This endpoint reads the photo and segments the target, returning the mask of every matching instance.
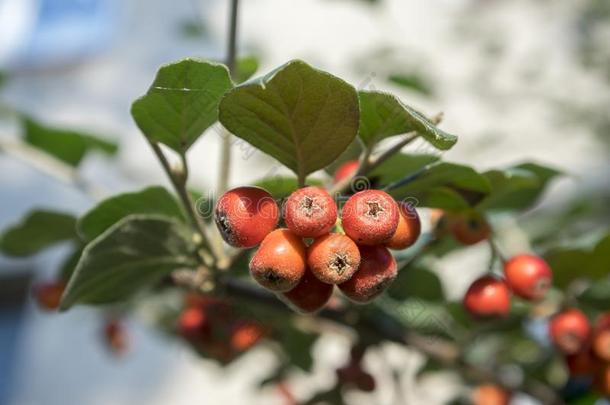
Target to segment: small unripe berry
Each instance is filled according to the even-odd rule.
[[[585,346],[590,334],[590,325],[588,319],[582,312],[577,309],[567,309],[553,316],[549,323],[549,332],[551,339],[558,349],[567,354],[575,354],[582,350]]]
[[[314,276],[312,272],[307,270],[296,287],[287,292],[280,294],[280,298],[296,311],[302,313],[312,313],[321,309],[328,301],[332,295],[333,285],[321,282],[318,278]]]
[[[489,238],[492,230],[483,215],[477,212],[468,212],[452,217],[449,221],[454,238],[461,243],[465,245],[473,245]]]
[[[247,248],[258,245],[277,225],[279,217],[279,208],[269,193],[260,187],[239,187],[228,191],[217,201],[215,212],[215,222],[225,242],[234,247]]]
[[[464,305],[467,311],[473,315],[479,317],[488,317],[503,316],[508,314],[510,309],[510,293],[509,289],[504,281],[492,276],[483,276],[475,281],[468,289],[464,298]]]
[[[596,357],[606,362],[610,362],[610,333],[609,314],[607,313],[600,316],[597,321],[595,327],[592,340],[592,350]]]
[[[342,164],[336,171],[333,178],[333,184],[337,184],[344,179],[352,177],[357,171],[359,167],[359,160],[351,160]]]
[[[357,245],[348,236],[341,234],[329,234],[316,239],[314,242],[307,250],[307,263],[311,271],[320,281],[330,284],[340,284],[350,279],[357,270],[360,263],[360,253]]]
[[[359,246],[361,259],[359,268],[349,280],[343,283],[338,286],[345,296],[358,303],[365,303],[369,302],[385,291],[397,276],[397,265],[394,258],[387,248],[383,246]]]
[[[399,220],[399,212],[398,205],[390,195],[380,190],[365,190],[357,193],[350,197],[344,206],[342,212],[342,225],[346,234],[359,245],[378,245],[391,238],[394,234],[397,228]]]
[[[405,202],[398,203],[399,211],[399,220],[397,228],[392,237],[384,243],[390,249],[400,250],[405,249],[415,243],[419,237],[421,232],[421,224],[420,219],[415,207]]]
[[[270,290],[280,292],[286,292],[296,287],[305,272],[306,266],[306,250],[305,246],[300,238],[287,229],[277,229],[267,235],[250,262],[250,273],[255,280],[264,287]]]
[[[301,237],[308,238],[315,238],[329,233],[332,228],[335,224],[337,217],[337,207],[334,200],[328,192],[322,188],[318,187],[305,187],[293,192],[286,201],[284,217],[287,226],[292,232]]]
[[[484,384],[475,388],[472,392],[472,401],[473,405],[508,405],[511,396],[509,392],[502,388],[494,384]]]
[[[257,323],[250,321],[238,321],[233,326],[231,332],[230,344],[233,350],[240,352],[248,350],[261,340],[264,334],[263,328]]]
[[[54,311],[58,309],[61,301],[62,296],[66,286],[66,283],[62,281],[48,281],[50,282],[45,282],[33,287],[33,295],[39,307],[40,308],[47,311]]]
[[[543,298],[550,287],[552,282],[552,271],[546,262],[538,256],[526,254],[522,254],[514,256],[505,263],[504,270],[506,281],[513,293],[523,298],[531,300],[539,300]]]

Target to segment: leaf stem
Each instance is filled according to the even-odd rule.
[[[179,197],[183,207],[188,217],[195,232],[201,237],[204,249],[212,256],[207,260],[203,259],[204,262],[210,260],[215,262],[215,257],[211,249],[211,245],[207,236],[204,224],[195,211],[193,202],[186,186],[187,182],[188,168],[184,152],[181,155],[182,166],[180,176],[171,167],[167,158],[157,143],[146,137],[149,144],[157,157]],[[212,263],[204,263],[209,266]]]

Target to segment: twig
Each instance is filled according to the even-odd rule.
[[[69,185],[73,186],[96,201],[102,199],[106,193],[100,187],[93,184],[82,177],[76,168],[71,166],[49,154],[41,151],[21,141],[8,141],[0,140],[0,151],[25,162],[42,173]]]
[[[232,77],[236,70],[237,36],[237,21],[239,0],[231,0],[228,38],[226,64]],[[221,153],[218,182],[218,189],[219,195],[225,192],[228,188],[232,156],[231,153],[231,134],[227,131],[221,138]]]

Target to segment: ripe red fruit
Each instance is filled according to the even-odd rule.
[[[567,354],[575,354],[582,350],[585,346],[589,338],[590,332],[590,327],[588,319],[582,312],[577,309],[567,309],[553,316],[549,323],[549,331],[551,339],[558,349]]]
[[[473,211],[455,216],[449,221],[454,238],[461,243],[465,245],[473,245],[489,238],[491,232],[491,228],[482,214]]]
[[[336,171],[333,178],[333,184],[336,184],[343,180],[343,179],[352,177],[357,171],[359,167],[359,160],[351,160],[342,164]]]
[[[318,187],[304,187],[292,193],[286,201],[284,217],[287,226],[292,232],[301,237],[308,238],[313,238],[321,236],[330,232],[336,221],[337,217],[337,207],[334,200],[328,192],[322,188]]]
[[[316,239],[314,242],[307,250],[307,263],[311,271],[320,281],[330,284],[340,284],[350,279],[357,270],[360,263],[360,253],[357,245],[348,236],[341,234],[329,234]]]
[[[257,323],[250,321],[239,321],[233,325],[231,332],[230,344],[233,350],[240,352],[248,350],[261,340],[264,334],[263,328]]]
[[[398,226],[399,218],[399,210],[397,204],[390,195],[380,190],[365,190],[357,193],[350,197],[344,206],[342,212],[342,225],[346,234],[359,245],[378,245],[391,238],[394,234]]]
[[[268,234],[250,262],[250,273],[257,282],[270,290],[280,292],[286,292],[296,287],[305,272],[306,264],[306,249],[301,239],[287,229],[278,229]]]
[[[473,405],[508,405],[511,396],[509,392],[502,388],[494,384],[484,384],[475,388],[472,393],[472,401]]]
[[[398,204],[399,210],[399,220],[397,228],[392,237],[385,242],[386,247],[390,249],[401,250],[413,245],[417,240],[421,232],[421,224],[420,219],[415,207],[405,202],[401,202]]]
[[[34,297],[39,307],[44,310],[51,311],[57,310],[60,304],[62,296],[66,286],[66,283],[62,281],[48,281],[35,286],[33,290]]]
[[[464,298],[464,305],[467,311],[475,316],[482,317],[503,316],[508,314],[510,309],[510,292],[508,287],[503,280],[490,276],[483,276],[475,281],[468,289]]]
[[[296,287],[289,291],[280,295],[283,301],[287,302],[292,308],[298,312],[305,313],[311,313],[320,310],[328,301],[332,295],[333,285],[321,282],[311,271],[307,270]]]
[[[367,303],[379,295],[393,282],[397,275],[397,265],[394,258],[387,248],[380,246],[360,246],[360,252],[361,260],[359,268],[353,276],[347,281],[338,286],[343,293],[352,300],[358,303]]]
[[[600,316],[597,320],[592,340],[592,350],[596,357],[606,362],[610,362],[610,314],[607,313]]]
[[[208,318],[203,308],[199,307],[191,307],[185,309],[181,314],[178,320],[177,327],[178,330],[181,335],[190,340],[194,340],[200,338],[208,332],[208,327],[209,325]]]
[[[537,300],[542,299],[550,287],[552,282],[552,271],[546,262],[538,256],[527,254],[521,254],[513,257],[504,264],[504,271],[507,283],[513,292],[520,297],[531,300]]]
[[[218,229],[226,243],[232,246],[240,248],[249,248],[257,245],[277,226],[279,215],[279,208],[269,193],[260,187],[239,187],[228,191],[217,201],[215,212],[215,221]]]
[[[108,348],[113,354],[118,355],[123,355],[128,349],[129,343],[128,334],[124,326],[120,321],[116,320],[110,320],[105,324],[104,331],[104,337],[106,344]]]

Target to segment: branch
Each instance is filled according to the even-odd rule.
[[[318,318],[329,320],[342,325],[362,330],[380,339],[402,344],[416,349],[430,358],[446,366],[460,368],[466,375],[474,380],[484,382],[493,382],[510,390],[515,387],[507,387],[502,378],[491,370],[482,369],[468,363],[463,359],[459,345],[442,338],[425,336],[409,330],[405,330],[402,324],[386,313],[377,313],[371,317],[355,317],[352,310],[341,310],[324,308],[314,316]],[[223,277],[218,280],[217,286],[228,296],[234,297],[269,307],[278,311],[292,312],[287,306],[277,299],[275,295],[253,284],[230,277]],[[539,399],[543,404],[563,404],[563,402],[552,389],[539,382],[528,382],[517,389]],[[174,276],[174,282],[179,286],[196,291],[201,291],[186,278],[180,279]]]

